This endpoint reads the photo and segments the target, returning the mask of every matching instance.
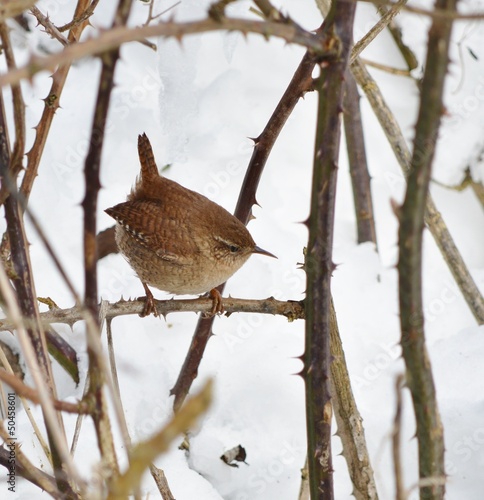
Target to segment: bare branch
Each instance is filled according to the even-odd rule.
[[[409,78],[413,78],[411,72],[407,69],[401,69],[397,68],[384,64],[369,60],[364,58],[360,58],[360,61],[366,65],[393,75],[401,76]]]
[[[17,394],[31,401],[35,404],[40,404],[41,402],[40,396],[36,390],[28,386],[20,380],[17,376],[10,374],[3,369],[0,369],[0,379],[11,386]],[[61,411],[78,414],[89,414],[89,405],[82,401],[77,404],[61,401],[56,399],[52,399],[52,403],[55,409]]]
[[[96,7],[100,0],[92,0],[89,6],[83,8],[84,10],[80,11],[76,8],[74,19],[70,22],[58,28],[58,32],[63,32],[69,30],[73,31],[79,28],[82,30],[88,20],[92,15]],[[89,3],[89,0],[85,4]],[[78,5],[82,2],[79,2],[78,4]]]
[[[429,194],[426,199],[426,208],[425,221],[462,294],[475,318],[478,324],[484,324],[484,299],[470,273],[447,227]],[[357,82],[365,93],[394,152],[395,156],[406,176],[410,171],[410,161],[411,155],[398,123],[393,115],[381,93],[377,84],[360,60],[356,59],[350,68]]]
[[[163,470],[157,467],[153,463],[150,466],[150,471],[153,478],[154,479],[163,500],[176,500],[171,491],[169,487],[167,479]]]
[[[68,46],[62,52],[44,57],[32,56],[31,61],[25,66],[0,76],[0,86],[17,83],[23,79],[31,79],[34,75],[43,70],[54,70],[58,64],[66,64],[78,59],[88,56],[99,55],[114,49],[125,43],[135,41],[142,42],[145,38],[157,36],[173,37],[179,40],[183,37],[190,34],[222,30],[233,31],[239,31],[244,34],[257,33],[267,38],[273,36],[279,37],[290,43],[301,45],[313,50],[316,55],[331,55],[331,51],[327,50],[326,45],[311,33],[295,26],[276,22],[224,18],[221,23],[209,18],[204,20],[184,23],[176,23],[170,22],[132,28],[122,26],[111,29],[102,33],[97,37]]]
[[[337,433],[341,440],[343,447],[342,453],[346,460],[353,487],[353,494],[356,500],[377,500],[378,496],[374,476],[366,443],[363,420],[357,408],[353,393],[338,326],[335,308],[331,301],[330,322],[330,336],[331,354],[333,358],[331,365],[331,385],[333,397],[334,414],[338,429]]]
[[[35,179],[38,173],[38,169],[50,128],[56,111],[60,105],[60,100],[66,79],[70,69],[70,64],[66,64],[58,67],[52,77],[52,84],[48,94],[44,101],[44,108],[41,119],[35,128],[36,132],[34,143],[30,151],[27,155],[28,160],[27,167],[21,186],[20,191],[27,201],[28,199]],[[86,24],[81,23],[73,27],[68,36],[68,42],[71,43],[78,40]],[[75,12],[75,16],[84,10],[89,3],[89,0],[78,0]]]
[[[0,7],[0,22],[2,22],[8,18],[14,17],[19,15],[23,12],[28,9],[34,4],[35,0],[2,0]]]
[[[333,266],[332,258],[337,170],[339,155],[344,88],[343,83],[351,51],[355,4],[337,0],[332,4],[322,29],[332,46],[338,49],[338,58],[325,60],[320,66],[320,75],[315,84],[318,94],[318,104],[310,214],[308,222],[309,234],[305,264],[307,278],[305,351],[303,374],[306,392],[306,417],[308,448],[309,485],[312,500],[330,500],[334,497],[331,446],[331,435],[332,409],[330,383],[331,360],[330,343],[331,277]]]
[[[373,212],[373,206],[370,179],[367,162],[363,128],[359,101],[360,101],[357,85],[351,73],[348,68],[345,78],[344,114],[343,114],[345,134],[352,185],[357,225],[358,243],[370,241],[376,244],[376,230]]]
[[[271,297],[263,300],[240,299],[228,297],[223,299],[224,308],[227,315],[234,313],[254,313],[274,315],[283,315],[290,321],[305,318],[303,303],[295,301],[279,301]],[[205,298],[169,300],[155,300],[155,305],[159,314],[163,316],[172,313],[179,312],[210,313],[214,302],[209,296]],[[67,309],[53,309],[46,312],[40,313],[40,319],[46,327],[52,324],[61,323],[72,325],[78,321],[83,321],[87,318],[85,308],[77,306]],[[143,311],[144,299],[127,301],[123,300],[115,303],[104,301],[106,322],[115,318],[127,315],[139,315]],[[16,327],[7,320],[1,320],[0,325],[0,331],[10,331]]]
[[[208,381],[199,393],[191,398],[186,403],[165,427],[148,440],[137,444],[132,451],[130,465],[126,471],[112,480],[109,486],[108,500],[113,500],[121,498],[126,498],[130,492],[138,489],[143,472],[148,468],[153,460],[161,453],[166,450],[175,437],[191,428],[196,421],[208,408],[211,402],[212,396],[212,382]]]
[[[6,304],[9,315],[17,331],[17,336],[23,352],[26,363],[32,376],[41,401],[43,413],[48,431],[51,451],[59,453],[60,457],[56,458],[55,463],[62,457],[62,466],[55,469],[56,481],[61,492],[69,492],[74,499],[79,497],[72,489],[68,481],[76,481],[76,487],[82,489],[84,485],[77,473],[67,449],[65,441],[65,436],[62,432],[62,428],[52,403],[52,390],[47,384],[42,370],[24,324],[22,314],[3,268],[0,265],[0,289]],[[68,480],[64,471],[68,471]],[[35,325],[40,324],[35,318]]]
[[[84,216],[84,279],[85,287],[84,304],[91,313],[92,328],[88,328],[88,336],[87,349],[89,360],[89,393],[98,403],[91,413],[94,423],[99,448],[104,461],[108,466],[111,474],[118,475],[119,469],[108,410],[108,405],[104,388],[106,374],[102,368],[101,354],[97,352],[94,337],[100,331],[97,298],[98,291],[97,282],[97,255],[96,242],[98,193],[101,186],[100,181],[100,168],[105,129],[111,94],[114,84],[114,73],[120,50],[116,47],[103,57],[93,121],[89,143],[89,147],[84,166],[84,174],[86,190],[82,205]],[[119,0],[112,25],[112,30],[125,27],[131,8],[132,0]]]
[[[16,446],[15,451],[16,465],[16,473],[30,482],[36,485],[47,493],[53,498],[57,500],[63,500],[67,497],[59,491],[54,478],[34,466],[23,453],[21,446]],[[2,465],[8,470],[10,470],[10,450],[0,446],[0,465]],[[6,442],[8,442],[9,437],[5,429],[0,424],[0,437]]]
[[[1,175],[8,175],[11,182],[15,182],[23,166],[23,159],[25,147],[25,105],[20,85],[18,83],[11,86],[12,92],[14,114],[15,136],[15,140],[11,155],[9,159],[8,171],[6,171]],[[15,71],[16,64],[9,36],[9,30],[5,22],[0,22],[0,37],[3,50],[9,71]],[[9,193],[8,187],[6,182],[2,182],[0,190],[0,204],[4,203]],[[3,132],[5,136],[5,145],[8,149],[8,133],[6,127]]]
[[[59,41],[63,46],[68,46],[69,42],[60,32],[53,24],[48,17],[43,14],[37,7],[33,6],[29,11],[34,15],[38,22],[40,24],[44,27],[47,33],[51,35],[51,37]]]
[[[388,25],[388,29],[396,45],[400,51],[407,65],[408,71],[409,72],[418,67],[418,61],[414,53],[406,43],[404,42],[401,28],[398,25],[393,19]],[[384,16],[391,7],[380,4],[375,0],[375,4],[380,15]]]
[[[54,380],[44,332],[40,321],[30,258],[23,220],[19,208],[16,185],[10,175],[10,162],[6,132],[3,127],[0,131],[0,142],[2,146],[0,154],[0,174],[2,178],[2,185],[10,193],[5,202],[5,215],[7,222],[7,232],[12,254],[12,260],[16,275],[14,279],[17,297],[11,297],[8,307],[11,315],[14,308],[18,310],[18,315],[29,319],[30,325],[25,331],[22,327],[18,332],[24,354],[27,358],[31,358],[30,371],[36,372],[34,377],[37,388],[41,395],[43,416],[46,422],[47,432],[56,479],[60,491],[64,492],[73,491],[62,469],[63,462],[68,461],[63,421],[61,415],[55,412],[50,402],[49,396],[56,398],[56,389]],[[0,275],[3,281],[3,294],[12,294],[2,268]]]
[[[304,56],[284,94],[261,134],[254,140],[255,147],[247,169],[235,211],[235,216],[245,224],[250,220],[253,206],[256,202],[256,191],[266,163],[273,146],[283,127],[299,100],[312,87],[312,74],[315,64],[315,57],[308,51]],[[194,333],[190,347],[179,375],[171,393],[175,395],[174,408],[177,409],[183,402],[190,389],[192,382],[196,378],[201,360],[206,346],[210,337],[214,318],[205,319],[201,318]],[[224,298],[224,307],[228,310],[227,303]],[[222,293],[223,285],[217,288]]]
[[[116,359],[114,351],[114,345],[112,331],[112,319],[106,321],[107,339],[108,345],[109,361],[111,373],[114,396],[120,411],[124,416],[124,411],[122,401],[122,397],[119,385],[119,381],[117,373]],[[162,496],[163,500],[175,500],[171,492],[164,471],[151,464],[150,469],[151,474]],[[125,418],[118,419],[125,444],[128,449],[128,453],[131,453],[132,448],[132,444]],[[107,304],[104,300],[102,304],[103,313],[105,313],[107,309]],[[135,496],[141,498],[139,491],[135,492]]]
[[[482,20],[484,16],[483,12],[471,13],[460,13],[450,9],[437,7],[433,10],[430,10],[418,7],[406,5],[403,10],[413,13],[427,16],[435,20],[447,21],[452,20]],[[394,2],[385,0],[359,0],[363,2],[370,2],[376,5],[380,5],[390,7],[396,6],[398,2]]]
[[[419,456],[419,480],[426,480],[430,478],[445,478],[443,428],[441,423],[433,377],[425,342],[422,288],[422,247],[423,233],[431,171],[442,113],[444,85],[449,59],[449,50],[452,27],[452,21],[434,18],[429,31],[428,49],[413,151],[404,203],[399,211],[399,260],[398,264],[401,337],[402,352],[407,371],[407,384],[411,392],[416,419]],[[421,498],[439,500],[444,498],[446,486],[437,484],[421,488]],[[457,10],[457,0],[437,0],[436,7]]]
[[[403,474],[401,460],[401,437],[402,415],[402,385],[404,381],[404,377],[401,375],[397,377],[395,385],[396,399],[396,406],[393,429],[392,432],[392,447],[393,463],[395,482],[395,500],[406,500],[407,497],[405,491],[403,481]]]
[[[376,37],[382,30],[390,24],[397,14],[401,11],[402,7],[406,4],[408,0],[400,0],[388,10],[368,33],[354,45],[351,61],[352,63],[357,56],[357,55],[363,51]]]

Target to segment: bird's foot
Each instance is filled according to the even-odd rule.
[[[212,307],[209,313],[202,313],[202,317],[206,318],[210,318],[218,314],[223,314],[224,308],[221,293],[214,287],[208,294],[211,299],[212,297]]]
[[[155,317],[159,316],[156,306],[154,297],[151,291],[145,283],[142,283],[146,293],[146,296],[143,311],[139,315],[140,317],[144,317],[148,316],[152,313]]]

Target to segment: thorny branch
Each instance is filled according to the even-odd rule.
[[[54,38],[60,42],[64,46],[68,46],[69,42],[53,23],[50,21],[49,17],[44,15],[37,7],[33,6],[31,9],[31,12],[35,17],[39,23],[44,27],[46,32],[48,33]]]
[[[305,318],[303,303],[296,301],[279,301],[271,297],[262,300],[239,299],[231,297],[223,298],[224,308],[227,315],[235,313],[254,313],[276,315],[283,315],[290,321]],[[213,305],[212,299],[208,297],[196,298],[198,299],[155,300],[155,305],[159,314],[166,317],[169,313],[181,312],[210,313]],[[87,318],[85,308],[78,306],[66,309],[54,308],[46,312],[40,313],[40,318],[44,325],[62,323],[72,325],[78,321],[83,321]],[[103,302],[105,306],[104,314],[107,321],[127,315],[138,315],[142,312],[144,305],[144,299],[139,300],[122,300],[115,303]],[[0,331],[13,329],[15,327],[7,320],[1,320],[0,325]]]
[[[245,224],[250,220],[252,207],[256,202],[256,191],[265,166],[273,146],[286,122],[300,98],[312,87],[312,72],[316,63],[312,54],[308,51],[304,56],[285,92],[261,134],[254,140],[255,147],[248,166],[234,214],[240,220]],[[171,392],[175,397],[174,406],[175,410],[180,406],[187,395],[193,381],[197,375],[199,366],[206,346],[210,337],[214,318],[200,319],[194,334],[188,353],[176,382]],[[220,286],[218,291],[222,292],[224,286]]]
[[[306,393],[306,419],[308,450],[309,486],[312,500],[329,500],[334,498],[331,437],[332,407],[330,385],[331,356],[330,345],[331,276],[333,269],[332,259],[337,171],[341,132],[341,112],[343,108],[344,79],[351,51],[353,26],[356,4],[338,0],[333,2],[321,30],[328,39],[328,43],[338,49],[338,57],[324,60],[320,66],[320,73],[315,85],[318,92],[318,102],[310,214],[308,221],[309,236],[305,264],[307,279],[305,349],[303,374]]]
[[[11,386],[18,395],[31,401],[35,404],[40,404],[41,402],[38,392],[21,381],[17,376],[10,374],[3,369],[0,369],[0,380],[1,380]],[[67,402],[54,399],[52,399],[53,405],[56,410],[77,414],[88,414],[90,410],[89,405],[84,402],[80,402],[77,404]]]
[[[441,482],[445,480],[443,427],[440,418],[434,381],[425,340],[422,288],[422,252],[425,217],[427,211],[428,193],[432,167],[441,119],[444,87],[449,60],[449,51],[452,28],[452,21],[434,18],[429,31],[428,49],[412,157],[409,170],[406,194],[402,207],[398,211],[400,225],[399,230],[399,296],[402,352],[406,367],[407,375],[406,381],[411,393],[416,420],[419,457],[419,475],[421,480],[436,481],[433,485],[421,488],[421,498],[438,500],[444,498],[446,485]],[[457,10],[457,0],[437,0],[436,7]]]
[[[59,66],[52,76],[52,84],[48,94],[44,101],[44,110],[38,124],[35,128],[36,132],[34,143],[31,149],[27,154],[27,168],[21,186],[20,190],[27,201],[29,198],[34,181],[38,174],[38,170],[39,166],[50,129],[56,110],[59,108],[61,95],[71,66],[67,63]],[[77,40],[82,33],[86,25],[85,23],[74,25],[68,35],[68,42],[71,43]],[[85,10],[90,0],[78,0],[74,16]]]
[[[25,147],[25,105],[20,84],[12,84],[12,94],[14,113],[15,141],[9,161],[8,172],[9,177],[12,182],[16,180],[22,168],[23,158]],[[3,51],[7,64],[8,70],[13,71],[17,68],[9,35],[9,30],[5,22],[0,22],[0,37]],[[2,182],[0,193],[0,204],[4,203],[9,193],[6,183]],[[4,129],[6,140],[8,140],[7,128]]]
[[[351,73],[348,69],[346,73],[344,106],[343,121],[348,155],[348,159],[351,178],[357,225],[358,243],[370,241],[377,244],[371,189],[370,176],[367,163],[363,126],[359,102],[360,98],[356,83]]]
[[[203,20],[184,23],[177,23],[169,22],[133,28],[122,26],[105,31],[95,38],[68,46],[62,52],[44,57],[33,56],[28,64],[23,67],[0,76],[0,86],[17,83],[23,79],[29,79],[42,70],[54,70],[58,64],[66,64],[83,57],[102,54],[114,49],[127,42],[142,41],[149,36],[172,37],[180,40],[184,36],[197,33],[223,30],[232,31],[239,31],[245,34],[250,33],[257,33],[267,38],[273,36],[279,37],[290,43],[298,44],[311,49],[318,55],[331,55],[326,48],[315,35],[300,28],[293,24],[284,24],[276,22],[225,18],[222,23],[209,18]]]
[[[430,194],[426,198],[426,208],[425,221],[462,294],[478,324],[484,324],[484,299],[470,273],[440,213],[437,209]],[[351,70],[357,82],[365,94],[394,152],[395,156],[405,175],[409,175],[411,155],[408,147],[399,125],[384,98],[377,84],[359,58],[351,64]]]
[[[104,55],[98,89],[94,116],[89,143],[89,149],[84,163],[85,194],[82,204],[84,216],[84,276],[85,290],[84,303],[92,315],[93,322],[99,327],[98,318],[97,296],[98,292],[97,275],[97,253],[96,244],[98,195],[101,186],[100,177],[101,156],[105,134],[105,129],[111,94],[114,84],[114,75],[116,64],[119,58],[119,47]],[[96,399],[97,403],[91,414],[95,427],[100,451],[103,458],[110,468],[110,473],[117,475],[119,471],[111,425],[108,410],[108,405],[104,389],[106,380],[95,348],[88,338],[87,348],[89,360],[89,394]],[[112,25],[112,29],[125,25],[128,19],[132,4],[132,0],[119,0]]]
[[[66,24],[58,28],[58,32],[63,32],[68,30],[72,31],[74,29],[84,25],[89,19],[92,15],[100,0],[91,0],[90,4],[81,10],[76,9],[76,12],[73,20]],[[87,5],[89,2],[89,0],[86,4]]]
[[[30,350],[35,359],[32,363],[36,370],[36,384],[55,398],[56,394],[56,389],[46,343],[45,334],[39,319],[39,313],[31,264],[24,224],[18,201],[17,194],[16,178],[12,176],[18,174],[12,168],[12,162],[20,162],[24,151],[17,151],[18,158],[10,155],[6,126],[1,126],[0,131],[0,175],[2,179],[2,186],[7,196],[4,205],[8,239],[11,251],[13,267],[15,274],[13,281],[16,293],[15,305],[24,317],[29,319],[30,325],[26,330],[26,335],[24,339],[24,347]],[[63,431],[63,421],[59,414],[55,414],[50,407],[43,405],[42,407],[57,484],[60,491],[72,493],[72,489],[62,469],[63,463],[66,458],[65,435]],[[0,96],[1,103],[0,108],[2,115],[0,120],[3,125],[7,122],[4,115],[3,96]],[[3,44],[8,45],[4,40],[7,35],[4,22],[0,24],[2,30]],[[24,117],[20,120],[23,124]]]

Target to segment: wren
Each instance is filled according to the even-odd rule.
[[[141,172],[126,201],[104,211],[116,220],[115,238],[118,247],[140,279],[146,292],[146,302],[142,315],[157,314],[152,294],[147,285],[174,294],[202,294],[209,291],[213,299],[212,315],[223,310],[220,294],[215,288],[231,276],[255,253],[275,257],[272,254],[258,247],[243,223],[223,208],[204,196],[160,175],[157,168],[149,139],[145,134],[138,136],[138,150],[141,167]]]

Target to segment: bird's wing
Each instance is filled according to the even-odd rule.
[[[193,239],[187,226],[172,214],[170,209],[156,200],[137,200],[121,203],[111,208],[106,209],[106,213],[112,217],[123,227],[126,232],[140,244],[150,249],[160,257],[176,264],[184,265],[191,256],[200,252]]]

